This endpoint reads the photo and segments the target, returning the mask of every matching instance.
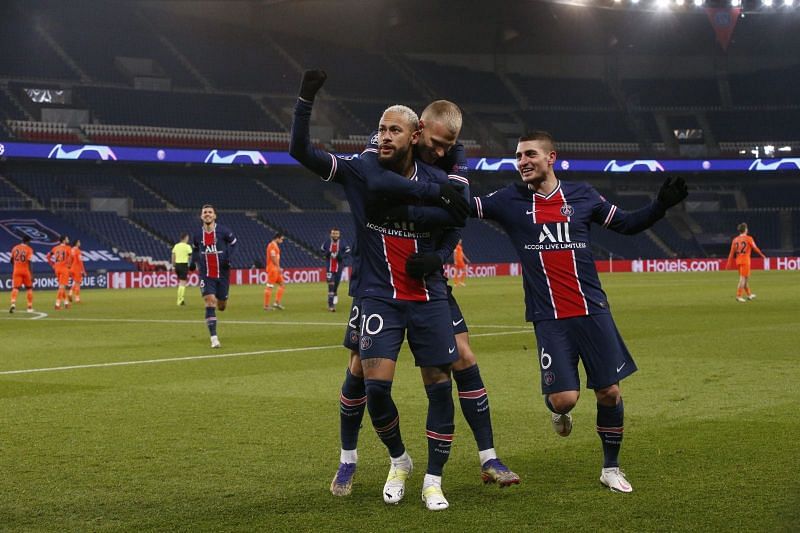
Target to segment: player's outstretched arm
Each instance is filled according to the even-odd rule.
[[[595,221],[616,232],[629,235],[638,233],[649,228],[666,214],[666,210],[673,207],[685,199],[688,195],[687,185],[682,177],[676,178],[667,178],[659,191],[656,199],[649,205],[637,210],[627,211],[620,209],[598,195],[601,202],[595,205]]]

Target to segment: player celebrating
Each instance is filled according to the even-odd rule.
[[[12,278],[12,286],[9,313],[14,313],[16,309],[16,301],[19,291],[22,286],[26,287],[27,307],[27,312],[33,312],[32,301],[33,303],[33,282],[32,267],[31,263],[34,252],[30,244],[31,238],[27,235],[23,235],[20,243],[14,246],[11,251],[11,261],[13,265]]]
[[[341,278],[342,272],[344,267],[343,260],[351,251],[350,246],[341,240],[341,233],[339,229],[335,227],[330,230],[330,239],[322,243],[321,249],[326,259],[326,279],[328,286],[328,309],[331,313],[336,311],[335,307],[338,302],[338,298],[337,293]]]
[[[313,100],[327,77],[323,71],[306,71],[304,75],[294,116],[290,153],[293,157],[327,181],[333,180],[343,185],[354,217],[356,230],[355,267],[358,271],[357,292],[361,308],[359,312],[361,333],[360,350],[365,377],[366,404],[376,432],[389,451],[391,466],[383,492],[385,503],[398,503],[405,495],[405,482],[414,467],[401,438],[398,411],[390,395],[397,356],[406,329],[416,364],[420,367],[428,398],[428,468],[423,484],[422,498],[429,510],[446,509],[449,505],[441,489],[441,474],[449,454],[454,429],[450,374],[450,366],[457,356],[446,298],[446,286],[443,276],[430,276],[423,282],[410,277],[405,263],[414,251],[429,252],[435,249],[430,234],[411,230],[393,230],[366,220],[366,204],[373,199],[373,191],[436,199],[454,213],[461,212],[460,197],[448,182],[444,173],[413,159],[412,146],[418,141],[418,117],[406,106],[392,106],[385,111],[380,122],[378,164],[358,157],[341,158],[315,148],[310,142],[309,123]],[[389,176],[386,169],[395,170],[407,179]]]
[[[281,303],[285,285],[283,274],[283,270],[280,265],[281,252],[280,247],[285,238],[283,234],[277,233],[266,247],[266,257],[267,283],[264,294],[264,310],[268,310],[274,309],[283,310],[284,308]],[[272,291],[275,285],[278,285],[278,290],[276,296],[275,302],[270,306]]]
[[[220,348],[221,344],[218,338],[216,328],[216,310],[225,311],[229,294],[229,283],[230,261],[235,252],[237,244],[237,238],[231,230],[217,223],[217,215],[214,206],[210,204],[204,204],[201,209],[202,226],[193,236],[193,265],[199,265],[200,271],[200,286],[205,305],[205,319],[210,335],[211,348]]]
[[[739,279],[737,287],[736,300],[743,303],[756,297],[756,295],[751,293],[749,285],[749,280],[751,268],[751,254],[754,249],[762,258],[766,259],[766,257],[758,247],[753,239],[748,233],[748,227],[746,223],[741,223],[736,227],[740,234],[732,240],[731,247],[726,266],[726,269],[730,269],[735,261],[739,272]],[[746,295],[747,299],[743,296]]]
[[[64,302],[64,308],[69,310],[70,304],[67,298],[66,287],[69,281],[71,262],[72,257],[70,251],[69,238],[66,234],[59,237],[59,243],[55,246],[47,253],[46,258],[48,263],[54,271],[57,279],[58,287],[57,295],[55,305],[55,310],[61,310],[61,303]]]
[[[70,250],[71,256],[71,265],[69,271],[69,275],[72,283],[68,293],[68,298],[69,302],[81,303],[80,292],[82,281],[85,274],[85,270],[80,247],[81,243],[80,239],[76,239]]]
[[[171,262],[175,271],[178,280],[177,299],[177,305],[181,306],[185,304],[185,292],[188,281],[189,261],[192,254],[192,246],[188,244],[189,238],[189,233],[182,233],[179,242],[174,245],[171,252]]]
[[[580,385],[577,364],[580,357],[587,374],[587,386],[595,391],[597,402],[596,428],[602,444],[604,460],[600,481],[613,491],[631,493],[632,487],[619,467],[618,456],[622,441],[624,409],[619,382],[637,369],[612,319],[607,298],[601,287],[590,248],[590,224],[594,222],[619,233],[632,234],[645,230],[663,217],[667,209],[677,204],[687,196],[687,188],[682,178],[666,180],[652,205],[627,213],[609,202],[588,184],[563,182],[556,177],[553,167],[556,157],[553,139],[548,133],[539,131],[520,137],[516,153],[517,167],[523,183],[516,183],[482,197],[473,197],[473,211],[478,217],[497,221],[510,237],[522,264],[527,320],[534,323],[545,403],[552,414],[552,425],[559,435],[568,436],[572,428],[571,411],[579,399]]]
[[[459,403],[477,444],[482,478],[486,483],[497,483],[501,488],[520,483],[520,478],[498,458],[495,450],[488,397],[475,356],[470,345],[467,323],[448,285],[448,301],[459,358],[453,365],[453,375],[458,391]],[[352,318],[358,316],[359,302],[355,300],[352,314],[343,345],[350,350],[350,360],[340,395],[340,434],[341,440],[340,463],[330,488],[333,495],[342,496],[350,495],[357,463],[357,442],[363,416],[365,399],[363,370],[359,356],[358,331],[352,324]],[[468,189],[467,164],[463,146],[456,141],[462,125],[462,114],[457,105],[445,100],[436,100],[424,109],[420,121],[422,131],[414,152],[428,164],[434,164],[447,172],[450,180]],[[405,225],[412,223],[419,228],[448,222],[440,219],[440,210],[422,206],[394,205],[378,205],[373,214],[384,221],[393,221]],[[429,273],[439,271],[453,251],[456,242],[441,242],[435,253],[414,257],[407,262],[407,270],[420,279]],[[378,148],[376,132],[362,154],[363,158],[375,157]],[[355,284],[351,276],[351,290]],[[452,236],[459,238],[455,231]]]

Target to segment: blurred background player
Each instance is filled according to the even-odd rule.
[[[235,252],[237,244],[237,238],[230,229],[217,223],[217,215],[214,206],[210,204],[204,204],[201,210],[202,227],[194,235],[192,247],[193,251],[192,261],[194,265],[198,265],[200,270],[200,286],[205,304],[205,321],[210,334],[211,348],[219,348],[221,344],[218,338],[216,327],[217,323],[216,310],[225,311],[229,294],[230,260]]]
[[[751,269],[751,257],[752,251],[756,251],[762,258],[766,259],[766,257],[758,247],[753,239],[748,233],[748,227],[746,223],[741,223],[736,227],[740,234],[732,240],[731,247],[726,266],[726,269],[730,269],[734,263],[734,259],[739,272],[739,278],[736,295],[736,300],[743,303],[756,297],[756,295],[751,293],[749,285],[749,280]]]
[[[454,286],[464,286],[466,285],[465,281],[467,276],[467,263],[470,263],[469,259],[465,254],[463,250],[462,240],[460,238],[453,252],[453,255],[455,271],[454,280],[453,279]]]
[[[12,286],[9,313],[14,313],[16,308],[16,301],[19,290],[23,285],[26,289],[27,303],[27,312],[33,312],[33,282],[32,267],[31,263],[34,252],[29,244],[31,240],[28,235],[23,235],[20,243],[14,246],[11,251],[11,260],[13,265],[12,280]]]
[[[335,307],[338,302],[338,297],[337,293],[344,267],[344,258],[349,255],[351,250],[350,246],[341,239],[341,233],[339,229],[334,227],[330,231],[330,238],[321,244],[321,249],[326,259],[326,279],[328,287],[328,311],[335,312]]]
[[[53,268],[57,281],[58,287],[55,305],[55,310],[61,310],[61,304],[64,303],[64,308],[68,309],[70,305],[67,299],[66,287],[69,281],[71,261],[72,258],[69,243],[69,238],[66,234],[59,237],[59,243],[55,246],[47,253],[46,258],[49,265]]]
[[[80,303],[81,300],[80,295],[82,280],[85,274],[85,270],[80,247],[81,243],[80,239],[76,239],[72,246],[70,251],[71,255],[71,263],[69,271],[71,282],[68,294],[68,298],[69,302],[73,302]]]
[[[267,283],[264,293],[264,310],[269,310],[274,309],[283,310],[284,308],[281,303],[285,287],[280,262],[281,251],[280,246],[283,242],[285,237],[282,233],[277,233],[266,247]],[[278,285],[275,301],[270,307],[272,292],[274,285]]]
[[[177,299],[177,306],[185,305],[185,293],[187,284],[189,268],[189,262],[192,252],[192,247],[188,244],[189,238],[189,233],[182,233],[179,241],[173,246],[171,254],[171,262],[175,271],[178,280]]]
[[[592,222],[622,234],[634,234],[645,230],[664,217],[666,210],[680,203],[689,194],[682,178],[668,178],[662,186],[655,201],[640,210],[626,212],[609,202],[587,183],[559,181],[554,172],[556,153],[552,136],[548,132],[537,131],[519,138],[516,154],[518,172],[522,180],[484,196],[472,198],[476,217],[497,221],[508,235],[519,256],[522,266],[527,321],[533,322],[537,340],[542,392],[551,415],[553,428],[561,436],[568,437],[572,428],[571,412],[580,396],[579,358],[587,374],[587,387],[594,390],[597,403],[596,430],[601,441],[604,458],[600,481],[613,491],[627,493],[634,490],[619,467],[618,457],[623,437],[624,408],[619,382],[636,371],[636,366],[621,337],[612,318],[607,297],[601,286],[591,250],[590,229]]]
[[[482,478],[485,483],[497,483],[501,488],[520,483],[520,478],[499,459],[495,451],[488,395],[481,376],[476,357],[470,346],[467,324],[449,285],[448,300],[459,359],[452,366],[452,374],[457,386],[460,406],[477,445]],[[445,100],[436,100],[423,110],[420,120],[421,132],[414,152],[421,159],[446,171],[451,182],[463,186],[468,194],[467,163],[463,145],[457,141],[462,125],[462,113],[456,104]],[[331,493],[337,496],[350,495],[357,462],[357,443],[364,412],[364,379],[359,352],[357,327],[348,326],[343,345],[351,351],[349,363],[340,395],[340,431],[341,447],[339,468],[331,484]],[[402,223],[412,222],[419,227],[425,227],[434,212],[423,206],[397,206],[395,201],[391,204],[381,205],[377,211],[380,216]],[[453,243],[439,242],[440,248],[426,257],[415,257],[407,263],[407,270],[417,270],[415,277],[422,278],[430,272],[441,270],[442,263],[453,253]],[[362,154],[365,158],[377,150],[377,142],[371,141]],[[358,305],[355,299],[351,319],[358,316]],[[377,139],[377,132],[373,132],[370,139]],[[355,282],[351,276],[351,288]]]

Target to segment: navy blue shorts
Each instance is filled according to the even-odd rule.
[[[361,306],[359,298],[354,298],[352,302],[351,309],[349,316],[345,334],[343,342],[343,346],[353,352],[358,352],[359,348],[360,334],[359,335],[360,321],[360,312]]]
[[[329,283],[334,283],[338,286],[340,282],[342,274],[341,270],[337,271],[339,272],[334,272],[326,271],[326,282]]]
[[[600,314],[563,319],[538,321],[534,325],[538,348],[538,357],[540,366],[542,393],[547,394],[571,390],[580,390],[580,380],[578,370],[578,360],[582,360],[587,376],[587,387],[595,390],[607,387],[620,381],[637,370],[636,364],[624,343],[610,314]]]
[[[448,291],[448,303],[450,310],[451,321],[453,329],[455,335],[462,333],[468,332],[468,328],[462,313],[456,300],[452,294],[452,288],[449,284],[447,287]]]
[[[361,359],[380,357],[396,361],[404,338],[407,334],[410,349],[414,357],[416,366],[425,367],[448,365],[457,360],[458,356],[451,320],[449,306],[447,300],[438,300],[425,302],[361,298],[360,346],[359,351]]]
[[[217,300],[224,301],[228,299],[229,293],[229,285],[230,283],[228,278],[217,278],[201,277],[200,284],[201,291],[203,296],[211,295],[215,295]]]

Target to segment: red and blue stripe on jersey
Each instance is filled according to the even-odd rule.
[[[664,209],[656,202],[632,212],[627,212],[610,203],[588,184],[559,181],[556,188],[547,195],[532,192],[524,183],[516,183],[482,197],[473,197],[473,208],[478,217],[498,221],[508,235],[522,263],[526,305],[526,319],[533,322],[549,319],[559,319],[609,312],[607,298],[601,286],[591,251],[590,227],[592,222],[621,233],[635,233],[647,228],[664,215]]]
[[[237,239],[231,230],[216,223],[211,231],[206,231],[203,226],[195,234],[193,238],[193,260],[199,268],[201,276],[212,278],[219,278],[225,275],[223,265],[229,263],[237,244]]]

